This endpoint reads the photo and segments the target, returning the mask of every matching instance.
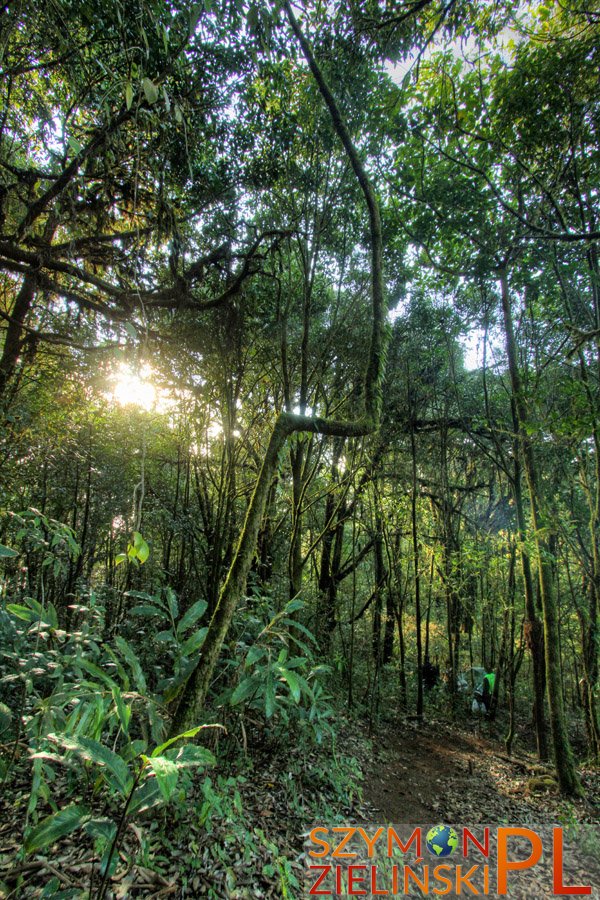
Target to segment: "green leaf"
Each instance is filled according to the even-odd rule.
[[[171,760],[163,756],[143,757],[145,761],[152,770],[155,776],[162,795],[166,803],[170,799],[176,786],[178,778],[178,769],[176,764]]]
[[[165,593],[168,604],[169,609],[173,620],[177,620],[179,613],[179,608],[176,594],[171,588],[167,588]]]
[[[236,688],[233,693],[230,701],[233,706],[245,700],[256,692],[258,684],[253,675],[241,681]]]
[[[267,651],[264,647],[260,647],[255,645],[248,650],[248,654],[246,657],[246,661],[244,664],[245,668],[248,669],[255,663],[260,659],[267,655]]]
[[[301,685],[298,676],[292,671],[281,667],[279,670],[282,678],[288,685],[292,697],[296,703],[299,703],[301,694]]]
[[[267,719],[271,718],[275,712],[276,704],[276,700],[275,685],[271,674],[269,671],[265,689],[265,714]]]
[[[130,679],[126,670],[123,665],[122,658],[114,651],[110,645],[105,645],[104,648],[112,663],[114,663],[116,669],[115,682],[117,674],[120,681],[119,686],[122,690],[129,691],[131,687]]]
[[[45,612],[45,617],[53,629],[58,629],[58,615],[55,606],[49,601],[46,606]]]
[[[145,694],[147,689],[146,681],[139,659],[127,641],[122,636],[118,635],[115,638],[115,645],[129,666],[134,677],[136,689],[142,694]]]
[[[265,656],[267,652],[265,648],[257,645],[251,647],[247,655],[245,663],[245,667],[248,668]]]
[[[112,690],[112,695],[115,702],[115,705],[120,724],[125,735],[128,735],[128,731],[131,714],[131,707],[125,704],[119,687],[115,685]]]
[[[150,550],[148,544],[139,532],[133,532],[132,538],[127,547],[127,557],[133,562],[143,564],[148,558]]]
[[[107,675],[94,663],[82,657],[76,657],[73,662],[74,666],[81,668],[97,679],[111,690],[117,686],[116,682]]]
[[[316,644],[316,639],[312,633],[305,626],[300,623],[290,619],[284,618],[281,622],[299,631],[305,635],[313,644]]]
[[[154,638],[157,642],[164,643],[170,643],[175,642],[175,637],[172,630],[163,630],[155,635]]]
[[[127,560],[127,554],[123,553],[121,553],[116,556],[115,561],[115,566],[118,566]]]
[[[19,552],[0,543],[0,558],[13,558],[18,556]]]
[[[137,557],[141,565],[147,561],[150,551],[149,546],[144,540],[144,542],[137,552]]]
[[[129,793],[133,780],[128,767],[124,760],[111,750],[93,739],[83,736],[76,738],[72,738],[57,734],[48,734],[47,739],[68,751],[75,753],[78,757],[108,770],[114,777],[114,783],[124,798]]]
[[[286,604],[285,609],[285,613],[289,615],[304,608],[304,601],[299,598],[294,598]]]
[[[46,818],[31,831],[24,841],[24,847],[27,854],[48,846],[85,824],[88,811],[83,805],[71,804]]]
[[[151,758],[159,756],[169,747],[179,740],[191,738],[196,736],[196,734],[206,726],[202,725],[199,725],[185,732],[179,734],[169,739],[165,742],[155,748],[151,754]]]
[[[143,89],[147,102],[151,105],[155,103],[158,100],[159,94],[158,88],[156,86],[149,77],[144,77],[142,81],[142,85]]]
[[[309,677],[315,677],[323,675],[329,675],[333,672],[331,666],[320,664],[313,668],[310,672]]]
[[[178,767],[183,768],[201,766],[203,767],[216,765],[216,758],[207,748],[193,744],[186,744],[185,746],[167,751],[170,759],[172,759]]]
[[[128,811],[130,818],[139,813],[152,809],[162,802],[162,797],[158,783],[156,779],[152,778],[144,781],[135,791]]]
[[[9,613],[24,621],[30,622],[37,621],[40,617],[38,613],[28,607],[17,604],[7,604],[6,609]]]
[[[0,734],[7,730],[12,720],[12,713],[9,707],[5,703],[0,702]]]
[[[160,616],[163,618],[165,617],[164,612],[160,609],[156,607],[147,605],[139,605],[130,610],[129,614],[135,616]]]
[[[123,326],[128,336],[134,341],[137,337],[137,331],[134,325],[130,322],[123,322]]]
[[[133,102],[133,87],[131,82],[127,82],[125,92],[125,98],[126,106],[127,110],[130,110]]]
[[[91,819],[84,824],[83,829],[86,833],[95,838],[101,838],[108,842],[112,842],[116,831],[117,825],[113,820],[106,818]]]
[[[77,156],[82,150],[82,146],[78,140],[71,135],[68,139],[68,145]]]
[[[203,627],[191,635],[180,647],[180,651],[183,656],[187,657],[196,652],[201,648],[205,640],[208,631],[208,627]]]
[[[177,625],[177,632],[178,636],[183,635],[185,631],[197,622],[205,612],[208,605],[206,601],[202,599],[200,599],[191,606],[185,613]]]

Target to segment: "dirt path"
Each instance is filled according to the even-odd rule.
[[[468,792],[471,785],[471,773],[481,752],[476,737],[468,737],[443,729],[439,725],[407,723],[399,729],[389,727],[376,738],[374,757],[367,769],[364,790],[366,800],[374,813],[380,812],[382,820],[389,822],[427,822],[433,819],[448,817],[452,805],[451,794]]]
[[[428,827],[441,823],[467,826],[507,824],[529,826],[544,836],[543,841],[552,842],[552,829],[540,826],[597,823],[600,819],[600,772],[588,767],[581,772],[588,799],[571,803],[562,798],[551,778],[552,769],[538,765],[535,758],[521,755],[513,760],[505,755],[501,744],[490,737],[487,723],[465,723],[461,728],[438,720],[422,723],[406,721],[382,730],[373,742],[373,753],[365,765],[364,801],[361,812],[367,825],[408,824]],[[592,885],[592,896],[600,899],[600,852],[595,836],[598,830],[591,828],[580,832],[576,843],[571,843],[564,860],[567,885]],[[522,900],[554,897],[551,855],[546,854],[540,868],[523,873],[523,882],[511,885],[511,895]],[[493,855],[490,864],[490,883],[494,883]],[[526,843],[524,860],[529,853],[530,845]]]
[[[419,723],[410,721],[384,727],[374,741],[374,752],[365,765],[366,774],[364,786],[365,816],[373,822],[404,823],[434,823],[442,821],[460,823],[528,822],[547,823],[566,821],[574,812],[580,822],[599,822],[599,783],[597,771],[589,770],[582,772],[589,800],[570,804],[561,798],[555,787],[541,787],[534,782],[542,774],[551,774],[551,769],[540,768],[534,757],[523,756],[513,759],[506,757],[500,744],[491,740],[485,732],[485,724],[480,731],[476,723],[462,728],[438,721]]]

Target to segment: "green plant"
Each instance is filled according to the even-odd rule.
[[[165,702],[169,702],[176,697],[197,661],[197,655],[203,644],[207,631],[206,627],[196,628],[197,624],[207,610],[207,602],[202,599],[195,602],[180,616],[177,595],[168,587],[153,594],[140,591],[127,591],[126,596],[143,602],[131,609],[129,614],[134,617],[154,619],[163,626],[152,638],[164,649],[171,659],[170,672],[158,683],[157,690],[163,694]]]
[[[192,738],[205,726],[199,726],[164,742],[163,699],[149,689],[143,665],[131,643],[118,634],[109,645],[100,640],[104,612],[95,594],[88,595],[86,604],[72,604],[79,628],[70,632],[59,627],[57,612],[52,603],[43,604],[26,595],[20,603],[8,603],[0,621],[9,643],[2,655],[0,686],[9,702],[0,704],[0,728],[4,733],[19,722],[14,738],[15,746],[24,739],[28,745],[32,767],[31,789],[26,811],[22,856],[39,852],[78,828],[94,839],[102,881],[98,898],[103,896],[118,858],[117,850],[127,821],[154,807],[184,800],[187,789],[175,790],[190,768],[203,769],[216,761],[208,749],[192,744],[174,746],[179,740]],[[206,607],[196,604],[179,619],[175,595],[170,591],[166,601],[173,616],[173,642],[199,638],[190,632]],[[0,777],[8,778],[11,759],[0,769]],[[50,807],[52,813],[39,819],[39,807]],[[54,800],[55,788],[60,784],[60,800]],[[186,659],[183,649],[176,659]],[[57,766],[65,775],[58,779]],[[96,814],[101,802],[104,811]]]
[[[134,531],[132,534],[127,546],[126,552],[118,554],[115,559],[115,565],[119,565],[126,561],[135,566],[143,565],[148,559],[150,552],[149,545],[143,537],[140,532]]]
[[[291,600],[280,612],[271,615],[266,625],[260,630],[251,646],[247,649],[237,685],[228,695],[231,706],[244,706],[258,711],[268,720],[273,720],[287,729],[291,724],[307,727],[318,743],[331,731],[329,720],[333,714],[330,704],[331,699],[320,680],[331,671],[328,666],[315,664],[313,649],[316,644],[315,638],[305,626],[291,616],[301,610],[304,605],[298,598]],[[299,651],[303,655],[291,655],[290,646]],[[239,649],[248,647],[245,642]]]
[[[47,734],[44,741],[63,752],[59,753],[41,750],[32,754],[32,759],[46,765],[52,762],[68,766],[74,761],[83,768],[93,767],[97,775],[94,792],[105,787],[116,813],[112,816],[95,817],[87,804],[73,803],[58,810],[25,832],[24,849],[26,854],[44,849],[62,837],[78,829],[82,829],[96,840],[96,849],[101,853],[100,873],[102,881],[97,897],[101,900],[117,862],[116,853],[127,819],[163,803],[168,803],[174,795],[180,773],[189,767],[204,768],[215,763],[214,755],[207,748],[187,743],[178,749],[173,746],[178,741],[195,737],[205,726],[198,726],[161,744],[148,752],[118,753],[99,742],[84,736],[74,738],[59,734]]]
[[[16,528],[14,540],[21,544],[23,553],[37,557],[43,570],[50,568],[55,577],[65,574],[69,561],[78,557],[81,551],[80,546],[76,539],[74,530],[66,524],[47,516],[37,509],[31,508],[23,512],[10,514],[11,526]],[[3,548],[2,556],[11,557],[19,555],[16,550],[6,551],[10,548]]]
[[[263,874],[270,878],[277,875],[278,879],[280,894],[282,900],[287,900],[297,895],[291,891],[300,888],[300,884],[293,870],[290,860],[281,855],[278,847],[266,837],[265,833],[260,829],[255,829],[254,833],[257,835],[261,844],[268,850],[273,862],[266,864],[263,868]]]

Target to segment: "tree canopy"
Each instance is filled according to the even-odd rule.
[[[205,798],[204,829],[224,806],[232,755],[283,740],[328,751],[342,707],[375,731],[391,709],[396,717],[467,719],[480,668],[497,675],[486,714],[510,755],[516,747],[552,764],[563,796],[581,799],[586,783],[584,761],[599,761],[598,610],[600,599],[600,300],[598,193],[600,189],[600,6],[593,0],[486,3],[471,0],[323,3],[51,0],[17,2],[0,13],[0,634],[0,777],[21,811],[20,862],[79,829],[90,847],[90,896],[109,896],[117,880],[128,823],[163,808],[185,821],[185,789]],[[0,889],[28,891],[0,868]],[[98,781],[82,793],[75,772]],[[26,771],[32,791],[18,793]],[[343,807],[343,788],[329,787]]]

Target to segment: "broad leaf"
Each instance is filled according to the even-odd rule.
[[[208,627],[203,627],[189,637],[182,645],[180,649],[182,655],[186,657],[198,651],[202,647],[208,631]]]
[[[247,655],[245,663],[245,667],[248,668],[265,656],[267,652],[265,648],[258,645],[254,645],[256,646],[251,647]]]
[[[28,607],[17,604],[6,604],[6,610],[14,616],[24,621],[31,622],[36,621],[40,618],[38,613]]]
[[[160,609],[154,606],[146,605],[140,605],[131,609],[129,614],[136,616],[162,616],[164,619],[165,615],[164,612]]]
[[[179,740],[195,737],[205,726],[203,725],[199,725],[175,736],[169,739],[165,742],[155,748],[150,757],[154,758],[159,756],[169,747]]]
[[[129,666],[134,677],[135,682],[135,686],[140,693],[145,694],[147,689],[146,681],[139,659],[127,641],[122,636],[118,635],[115,638],[115,644]]]
[[[276,700],[275,685],[271,674],[269,673],[266,683],[265,692],[265,714],[267,719],[271,718],[275,712],[276,704]]]
[[[235,689],[231,697],[231,704],[235,705],[245,700],[256,692],[258,684],[255,678],[252,676],[242,680]]]
[[[145,96],[148,103],[152,105],[158,100],[159,94],[158,88],[156,86],[149,77],[144,77],[142,81],[142,85]]]
[[[85,824],[89,814],[87,809],[81,805],[73,804],[62,809],[45,819],[34,828],[25,839],[24,846],[26,852],[30,853],[48,846]]]
[[[122,758],[108,748],[93,739],[83,736],[76,738],[69,738],[65,736],[56,734],[49,734],[47,739],[68,751],[74,753],[80,758],[105,768],[113,775],[115,779],[110,779],[111,783],[118,789],[122,796],[126,796],[131,788],[133,780],[128,767]]]
[[[204,767],[216,765],[216,758],[207,748],[193,744],[187,744],[183,747],[167,751],[169,760],[171,758],[179,768],[184,768],[200,766]]]
[[[144,760],[152,770],[155,776],[162,795],[166,802],[170,799],[176,786],[178,778],[178,769],[176,763],[169,759],[163,756],[150,757],[152,758],[145,757]]]
[[[73,661],[73,665],[84,670],[106,686],[112,691],[114,687],[118,687],[115,681],[105,674],[103,670],[94,663],[82,657],[78,657]]]
[[[208,605],[206,601],[202,599],[200,599],[191,606],[182,617],[177,626],[177,635],[183,635],[187,629],[194,625],[202,616],[206,610]]]
[[[113,820],[106,818],[97,818],[95,819],[91,819],[84,824],[83,829],[85,832],[95,838],[101,838],[107,841],[113,841],[117,826]]]
[[[0,558],[13,558],[18,556],[19,552],[15,550],[4,545],[0,544]]]
[[[131,715],[131,707],[125,704],[120,690],[118,686],[112,688],[112,693],[120,724],[124,734],[128,736],[129,727],[129,723]]]
[[[301,691],[301,686],[300,681],[296,673],[282,667],[279,669],[282,679],[289,685],[290,693],[296,704],[300,701]]]

